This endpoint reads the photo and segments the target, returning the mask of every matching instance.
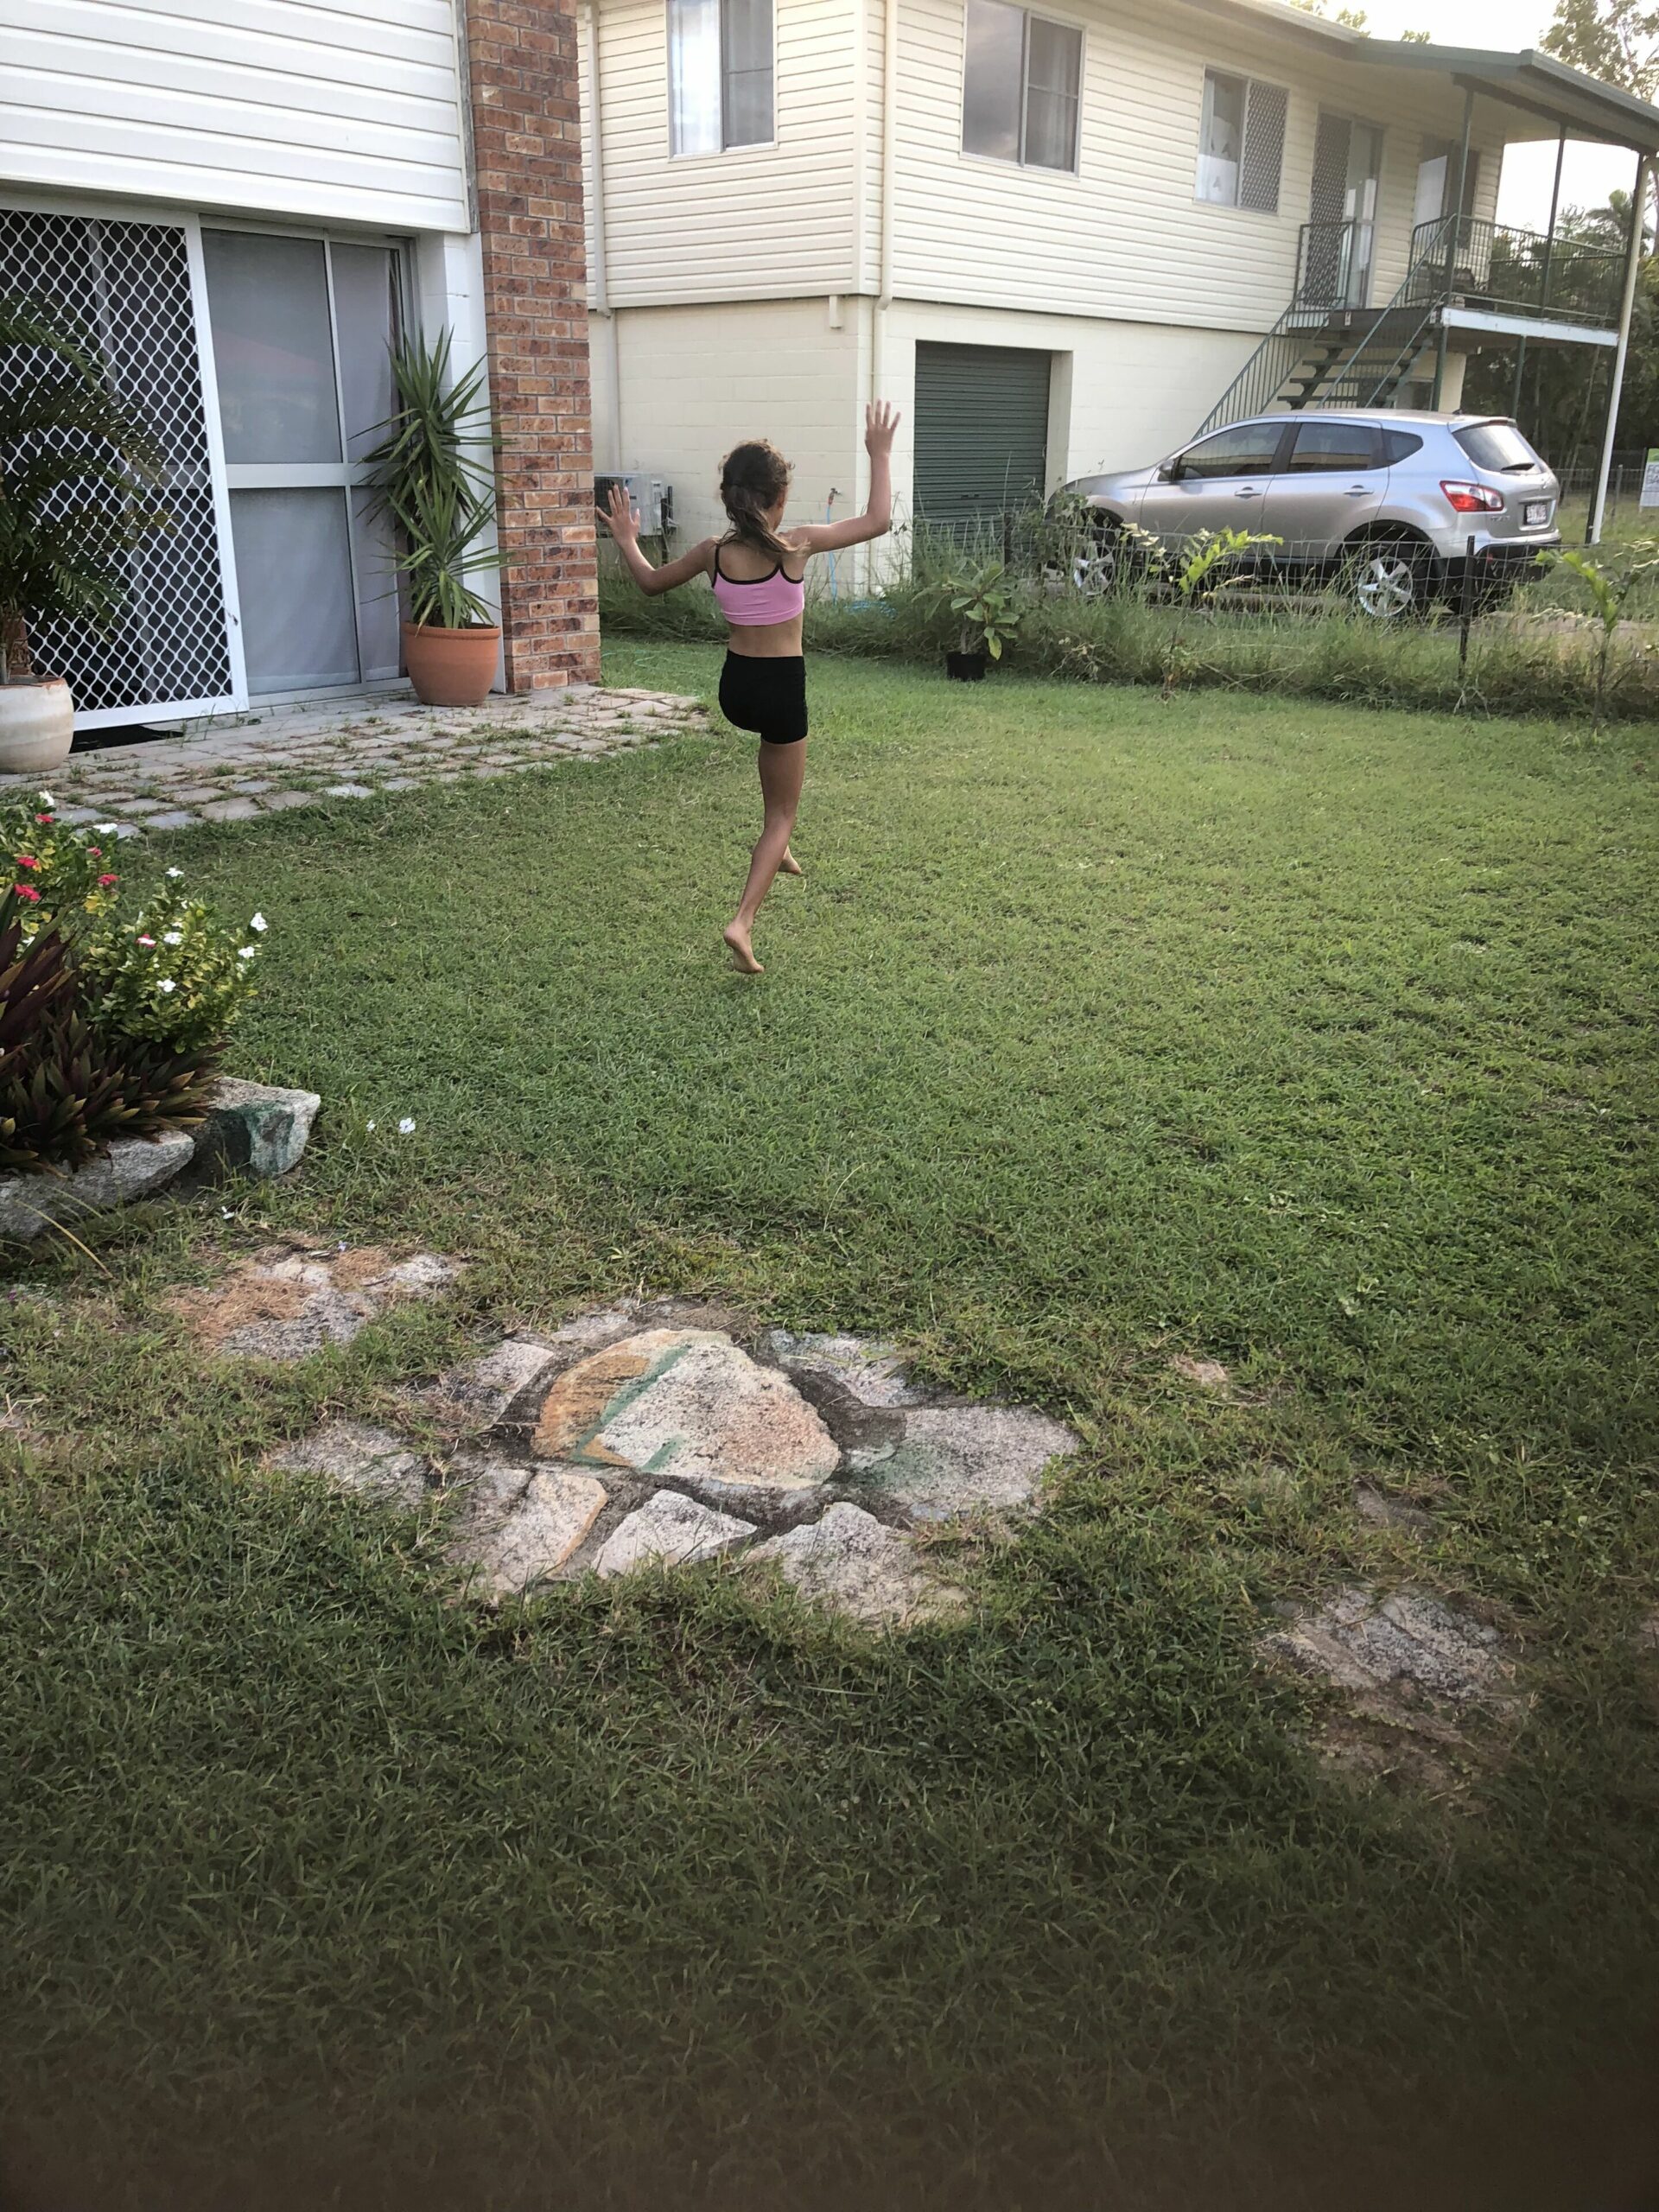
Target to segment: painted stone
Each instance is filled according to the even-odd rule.
[[[785,1493],[810,1491],[825,1483],[839,1465],[839,1449],[817,1413],[781,1372],[758,1365],[728,1338],[715,1332],[664,1328],[640,1332],[579,1361],[556,1382],[544,1403],[533,1444],[537,1456],[599,1466],[621,1466],[682,1485],[700,1496],[741,1500],[760,1493],[778,1503]]]
[[[766,1348],[791,1373],[821,1376],[838,1384],[865,1406],[874,1408],[908,1408],[928,1404],[936,1395],[906,1379],[902,1353],[889,1344],[847,1334],[795,1333],[776,1329],[769,1333]]]
[[[395,1434],[362,1422],[343,1420],[328,1423],[309,1437],[278,1449],[269,1464],[282,1471],[320,1474],[344,1491],[357,1492],[377,1501],[413,1509],[429,1496],[427,1461]]]
[[[871,1465],[869,1479],[912,1516],[932,1522],[984,1511],[1020,1515],[1035,1510],[1043,1471],[1052,1461],[1077,1453],[1080,1440],[1063,1424],[1029,1409],[976,1405],[963,1408],[918,1409],[906,1415],[904,1438],[888,1459]]]
[[[904,1628],[960,1609],[966,1602],[963,1593],[935,1578],[918,1562],[913,1538],[891,1529],[859,1507],[843,1502],[831,1506],[817,1522],[799,1526],[753,1548],[747,1561],[772,1564],[807,1598],[872,1628]]]
[[[601,1546],[595,1565],[599,1576],[611,1578],[646,1564],[686,1565],[711,1557],[755,1534],[755,1524],[709,1508],[673,1491],[663,1491],[627,1516]]]
[[[609,1499],[602,1484],[591,1476],[571,1468],[556,1467],[533,1471],[505,1459],[486,1458],[453,1461],[450,1475],[459,1474],[455,1532],[448,1552],[452,1561],[467,1570],[467,1593],[499,1602],[559,1572],[587,1538]]]

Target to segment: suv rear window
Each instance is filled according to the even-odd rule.
[[[1419,435],[1388,428],[1382,432],[1384,461],[1390,467],[1423,449],[1424,440]]]
[[[1454,429],[1453,437],[1477,467],[1497,473],[1530,473],[1542,465],[1522,435],[1512,423],[1497,421],[1473,424]]]

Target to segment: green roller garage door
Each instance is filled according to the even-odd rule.
[[[1046,485],[1051,358],[1048,353],[1020,348],[918,343],[916,363],[914,512],[935,525],[958,527],[982,520],[988,523],[1040,497]]]

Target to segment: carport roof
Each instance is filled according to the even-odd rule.
[[[1527,113],[1577,138],[1601,141],[1650,154],[1659,153],[1659,107],[1612,86],[1600,82],[1536,49],[1512,53],[1374,38],[1271,0],[1188,0],[1204,12],[1239,22],[1249,17],[1274,34],[1360,67],[1439,76]]]

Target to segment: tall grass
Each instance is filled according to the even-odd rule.
[[[947,534],[917,524],[893,535],[869,597],[810,595],[804,637],[808,651],[936,664],[954,639],[954,624],[929,589],[943,572],[969,569],[988,559],[1008,561],[1017,577],[1022,623],[1005,663],[1017,671],[1065,680],[1154,686],[1161,690],[1217,688],[1385,707],[1597,719],[1596,655],[1571,626],[1531,627],[1516,614],[1584,612],[1589,595],[1571,575],[1554,571],[1474,623],[1465,663],[1454,617],[1383,625],[1363,615],[1336,588],[1308,596],[1222,589],[1207,606],[1171,605],[1142,579],[1127,578],[1105,590],[1078,591],[1070,580],[1079,543],[1072,523],[1040,513],[993,521],[969,533]],[[699,587],[648,601],[612,564],[601,565],[601,620],[608,636],[717,643],[726,628],[709,593]],[[1613,645],[1600,719],[1628,721],[1659,715],[1659,657],[1635,635]],[[1638,619],[1659,602],[1659,590],[1630,602]]]

